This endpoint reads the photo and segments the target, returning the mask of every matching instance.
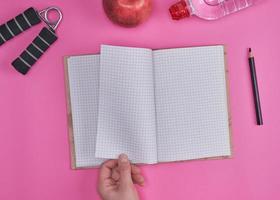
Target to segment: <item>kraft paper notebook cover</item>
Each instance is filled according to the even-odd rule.
[[[196,47],[154,50],[143,48],[137,48],[102,45],[100,55],[69,56],[65,60],[65,69],[68,103],[68,118],[72,163],[72,168],[97,167],[105,160],[115,158],[121,153],[126,153],[133,163],[152,164],[162,162],[168,162],[231,156],[231,146],[225,57],[225,51],[223,45]]]

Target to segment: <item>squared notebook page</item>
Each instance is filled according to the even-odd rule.
[[[72,114],[73,128],[74,145],[75,153],[76,167],[88,167],[97,166],[102,163],[102,159],[95,158],[95,147],[97,131],[98,105],[99,72],[100,60],[99,55],[90,55],[86,56],[72,56],[67,59],[70,96]]]
[[[121,47],[102,45],[101,50],[101,57],[99,99],[98,132],[95,157],[106,158],[117,158],[119,154],[124,153],[128,155],[132,162],[137,163],[153,163],[157,162],[156,130],[155,113],[154,89],[152,53],[151,49],[137,48]]]
[[[221,156],[227,156],[231,155],[228,116],[227,97],[225,73],[224,50],[223,46],[207,46],[205,47],[200,47],[158,50],[154,51],[153,55],[155,71],[155,83],[157,128],[158,162],[165,162],[196,159]]]

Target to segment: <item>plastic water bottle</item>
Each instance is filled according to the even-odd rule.
[[[181,0],[181,1],[171,6],[169,10],[173,19],[177,20],[194,15],[195,15],[203,19],[210,20],[215,20],[248,7],[252,6],[256,0]]]

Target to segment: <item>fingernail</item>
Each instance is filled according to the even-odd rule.
[[[126,154],[122,154],[119,156],[120,162],[124,163],[128,162],[128,156]]]

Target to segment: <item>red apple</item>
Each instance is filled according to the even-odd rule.
[[[152,0],[103,0],[103,5],[105,12],[111,21],[122,26],[129,27],[133,27],[138,25],[146,20],[150,15],[152,8]]]

